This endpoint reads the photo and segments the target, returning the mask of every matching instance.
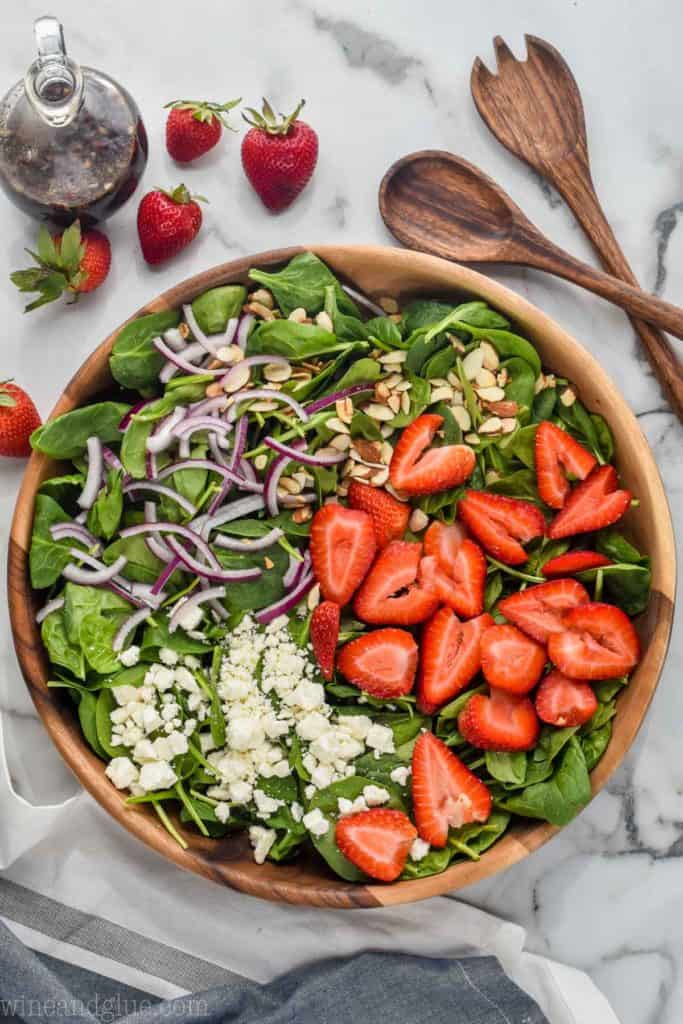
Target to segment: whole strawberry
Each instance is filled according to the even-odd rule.
[[[253,126],[243,139],[241,153],[244,170],[251,184],[265,205],[273,212],[278,212],[286,208],[294,201],[310,180],[316,165],[318,153],[318,138],[316,132],[306,123],[297,119],[306,101],[301,101],[295,110],[288,116],[281,115],[279,120],[268,101],[264,99],[261,113],[247,107],[248,115],[243,114],[244,119]]]
[[[11,457],[25,457],[31,455],[30,435],[42,422],[33,402],[24,390],[10,381],[0,382],[0,455]]]
[[[37,252],[26,250],[36,262],[37,266],[14,272],[10,275],[12,281],[21,292],[37,292],[40,296],[25,307],[25,313],[57,299],[65,292],[69,292],[75,297],[79,294],[93,291],[101,285],[107,276],[111,265],[111,248],[108,238],[98,230],[92,230],[81,233],[80,222],[76,221],[60,235],[51,236],[45,227],[40,228],[37,243]]]
[[[196,236],[202,224],[202,212],[196,200],[207,201],[199,196],[192,196],[183,183],[171,191],[158,189],[148,193],[142,198],[138,211],[137,222],[138,233],[144,258],[149,264],[156,265],[174,256],[187,246]]]
[[[178,162],[185,163],[193,161],[213,148],[221,137],[223,127],[231,128],[225,115],[241,102],[240,98],[223,104],[201,101],[176,100],[166,105],[170,110],[166,126],[166,146],[171,157]]]

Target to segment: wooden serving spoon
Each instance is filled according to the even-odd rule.
[[[516,60],[499,35],[494,40],[499,74],[492,74],[478,57],[474,62],[471,78],[471,90],[479,114],[502,145],[552,183],[564,198],[597,251],[603,265],[608,272],[634,286],[638,283],[603,212],[591,177],[583,105],[576,81],[561,54],[546,41],[526,34],[527,61]],[[667,338],[643,321],[631,320],[646,350],[654,371],[679,418],[683,420],[683,369]]]
[[[683,310],[589,266],[555,245],[535,227],[502,188],[475,166],[449,152],[425,150],[408,155],[389,168],[380,185],[379,206],[384,222],[396,238],[411,248],[431,253],[459,262],[516,263],[543,270],[573,282],[605,298],[638,317],[663,328],[678,337],[683,339]]]

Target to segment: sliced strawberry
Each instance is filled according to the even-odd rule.
[[[598,701],[590,685],[586,682],[570,679],[557,670],[553,670],[542,680],[535,697],[535,705],[538,716],[543,722],[560,727],[570,727],[582,725],[589,720],[598,708]]]
[[[597,464],[595,457],[565,431],[547,420],[540,423],[535,436],[535,464],[538,492],[543,502],[552,508],[559,509],[563,507],[570,492],[570,485],[566,474],[570,474],[575,478],[584,480]]]
[[[479,693],[472,696],[458,718],[458,729],[462,736],[472,745],[479,748],[501,751],[516,751],[529,750],[536,745],[540,729],[540,724],[531,700],[527,697],[520,697],[492,687],[489,697]]]
[[[446,570],[453,562],[463,541],[467,538],[467,534],[462,524],[458,522],[451,524],[447,524],[435,519],[428,528],[424,536],[424,556],[435,556]]]
[[[500,495],[468,490],[458,506],[458,513],[472,534],[490,554],[499,560],[511,565],[523,564],[527,559],[527,553],[521,545],[545,533],[545,521],[539,509],[532,503]]]
[[[523,591],[517,592],[499,602],[498,609],[506,618],[524,632],[541,643],[547,643],[550,634],[564,631],[564,614],[577,606],[587,603],[590,599],[588,592],[579,582],[573,579],[559,579],[529,587]]]
[[[579,572],[612,564],[612,560],[597,552],[585,550],[569,552],[551,559],[542,566],[542,574],[548,578],[570,576]]]
[[[414,815],[420,837],[435,847],[445,847],[450,827],[458,828],[471,822],[485,822],[491,814],[491,795],[486,785],[463,764],[460,760],[443,742],[430,732],[424,732],[418,738],[414,748],[412,760],[412,795]]]
[[[348,489],[348,502],[351,508],[358,509],[368,513],[372,519],[378,548],[382,550],[390,541],[402,538],[407,528],[411,510],[409,505],[396,499],[385,490],[361,482],[353,479]]]
[[[629,491],[618,488],[618,479],[616,471],[610,464],[595,468],[588,477],[574,488],[566,501],[564,506],[549,526],[548,535],[553,539],[559,539],[604,528],[618,521],[629,507],[632,497]]]
[[[353,607],[357,617],[368,623],[383,625],[411,625],[424,621],[437,609],[438,598],[419,584],[417,580],[421,553],[421,544],[416,542],[392,541],[378,556],[355,598]]]
[[[411,691],[417,667],[418,649],[413,637],[408,631],[387,627],[364,634],[344,645],[338,653],[337,662],[338,669],[349,682],[375,697],[388,698],[403,696]]]
[[[318,510],[312,520],[310,535],[310,550],[314,573],[320,585],[322,596],[327,600],[333,601],[342,606],[348,603],[369,569],[376,551],[376,543],[372,519],[366,512],[346,508],[338,504],[328,504]]]
[[[490,615],[484,614],[463,623],[447,608],[440,608],[425,625],[420,642],[420,666],[417,690],[419,709],[426,714],[431,714],[465,688],[481,667],[480,643],[482,636],[494,623]]]
[[[473,473],[476,460],[473,450],[465,445],[451,445],[431,448],[427,450],[443,422],[443,417],[433,414],[424,414],[415,419],[402,433],[395,447],[390,464],[390,479],[393,487],[410,495],[421,495],[446,490],[460,485]]]
[[[440,523],[432,523],[425,538],[425,549],[429,553],[422,560],[420,568],[420,580],[427,589],[431,589],[442,602],[465,618],[480,615],[483,611],[486,576],[486,561],[480,547],[474,542],[465,538],[457,546],[450,531],[455,530],[459,533],[459,528],[446,526]],[[441,533],[435,539],[435,535],[429,536],[434,527],[442,527]],[[429,539],[429,549],[439,554],[430,554],[427,545]]]
[[[374,808],[338,819],[335,830],[335,839],[340,852],[359,869],[371,877],[386,882],[394,881],[402,873],[412,845],[418,834],[416,828],[405,813],[399,810],[384,808]]]
[[[548,639],[548,652],[550,659],[563,674],[573,679],[596,680],[622,676],[628,673],[638,662],[640,655],[640,646],[638,636],[632,622],[621,609],[607,603],[589,602],[568,612],[564,618],[564,632],[553,634]]]
[[[481,642],[481,660],[483,674],[490,685],[514,694],[525,695],[536,685],[543,671],[547,658],[545,648],[527,636],[513,625],[495,625],[484,633]]]
[[[333,601],[323,601],[313,610],[310,626],[310,637],[313,650],[323,676],[327,680],[331,680],[333,675],[340,620],[340,606]]]

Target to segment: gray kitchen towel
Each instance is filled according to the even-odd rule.
[[[506,976],[497,960],[487,956],[450,959],[380,953],[364,953],[354,957],[325,960],[293,970],[264,986],[235,974],[212,988],[166,1000],[101,974],[45,954],[32,951],[0,921],[0,1016],[40,1024],[115,1024],[158,1024],[171,1020],[176,1024],[361,1024],[387,1021],[391,1024],[549,1024],[536,1003]],[[140,946],[141,971],[149,970]]]

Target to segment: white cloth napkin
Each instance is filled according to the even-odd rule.
[[[620,1024],[606,1000],[585,973],[524,951],[525,930],[447,896],[415,904],[378,910],[331,911],[266,903],[219,886],[180,870],[127,834],[84,792],[57,805],[33,806],[15,792],[9,779],[0,714],[0,870],[6,878],[84,912],[94,914],[200,958],[259,981],[266,981],[290,968],[321,957],[350,955],[361,950],[382,950],[434,956],[452,956],[478,952],[497,956],[509,976],[537,1001],[552,1024]],[[84,966],[83,952],[74,947],[70,955]],[[70,959],[63,946],[53,954]]]

